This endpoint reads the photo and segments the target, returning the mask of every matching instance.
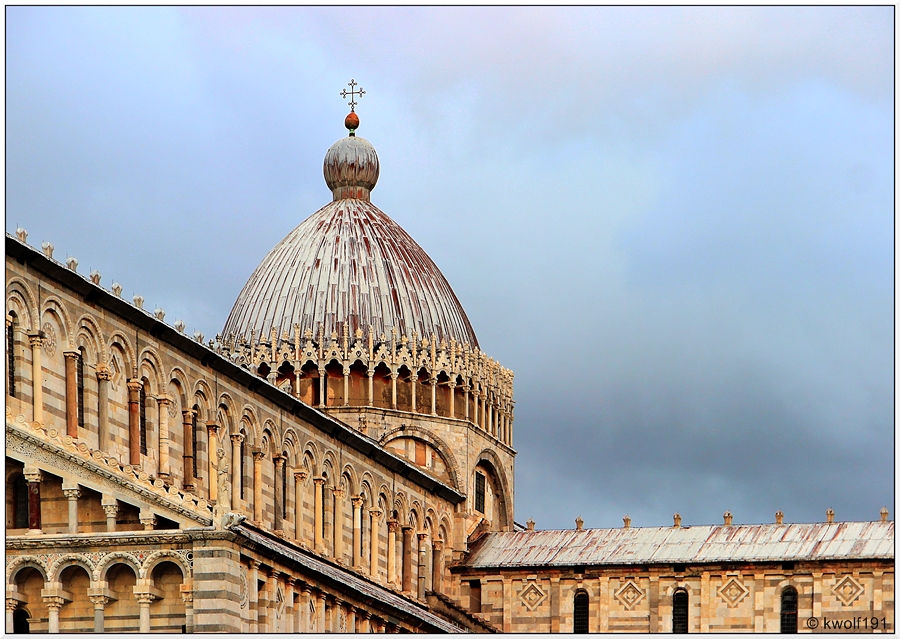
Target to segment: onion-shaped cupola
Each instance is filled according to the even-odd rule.
[[[301,335],[342,334],[356,335],[357,330],[390,337],[394,328],[398,336],[407,336],[477,347],[477,339],[464,310],[444,276],[422,248],[396,222],[370,202],[370,194],[379,177],[379,160],[373,145],[355,134],[359,124],[359,117],[352,111],[344,121],[350,135],[337,141],[326,153],[323,169],[325,180],[333,195],[333,201],[302,222],[266,255],[241,291],[222,331],[225,339],[251,339],[251,334],[267,342],[274,328],[279,338],[285,333],[292,335],[297,324]]]

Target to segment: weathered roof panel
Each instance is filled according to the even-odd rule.
[[[489,533],[461,565],[476,568],[618,564],[699,563],[728,562],[872,559],[894,559],[894,523],[877,521],[799,524],[726,525],[678,527],[527,531]]]

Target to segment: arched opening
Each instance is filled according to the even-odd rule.
[[[383,408],[391,408],[392,404],[392,395],[390,370],[388,366],[382,362],[378,364],[374,372],[373,381],[373,406]]]
[[[162,561],[153,568],[151,575],[153,587],[162,592],[162,597],[154,599],[150,607],[150,626],[152,632],[178,633],[182,632],[182,628],[186,623],[186,617],[185,604],[181,597],[180,587],[184,582],[182,571],[178,565],[170,561]]]
[[[466,413],[466,408],[465,403],[466,399],[466,395],[464,391],[465,382],[461,376],[457,376],[455,382],[455,388],[453,389],[454,397],[454,417],[460,419],[464,418]]]
[[[410,369],[404,365],[398,369],[397,386],[397,409],[405,411],[411,411],[411,374]]]
[[[198,427],[198,417],[200,409],[199,404],[194,404],[191,419],[191,432],[193,456],[192,461],[192,474],[194,478],[200,478],[199,469],[200,466],[198,462],[199,455],[198,444],[198,435],[197,431]]]
[[[325,367],[326,375],[326,395],[327,401],[326,406],[341,406],[344,402],[344,384],[343,365],[333,360]]]
[[[93,617],[93,606],[88,598],[88,589],[90,585],[90,576],[84,567],[80,565],[72,565],[65,568],[60,574],[59,580],[63,590],[68,592],[73,599],[65,603],[59,610],[59,633],[67,633],[91,631],[94,627],[86,620]]]
[[[17,608],[13,613],[13,634],[30,634],[30,624],[28,612],[22,608]]]
[[[438,375],[437,379],[436,396],[436,412],[439,416],[450,417],[450,398],[451,390],[449,386],[450,380],[449,376],[442,370]]]
[[[293,392],[294,385],[296,377],[294,367],[289,361],[285,360],[279,367],[277,371],[276,381],[275,384],[280,387],[286,380],[289,380],[291,384],[291,391]]]
[[[135,631],[139,629],[139,607],[133,591],[136,581],[136,575],[133,568],[129,564],[119,563],[110,567],[106,574],[106,580],[114,598],[106,606],[104,612],[104,632],[122,632]]]
[[[689,633],[689,628],[688,612],[689,598],[687,591],[683,589],[677,589],[673,596],[673,633]]]
[[[16,573],[14,581],[17,593],[26,601],[19,603],[17,611],[22,610],[27,614],[22,621],[27,621],[27,628],[24,632],[33,633],[48,632],[48,612],[47,607],[42,598],[41,591],[45,586],[45,579],[41,572],[37,569],[29,566],[21,569]]]
[[[267,378],[271,371],[270,366],[266,363],[262,361],[257,368],[257,375],[265,379]]]
[[[417,373],[415,377],[416,389],[416,413],[431,414],[432,405],[431,388],[429,381],[430,377],[426,369],[422,368]]]
[[[781,597],[781,608],[780,633],[797,633],[798,594],[797,589],[791,586],[787,586],[782,590]]]
[[[488,523],[491,530],[500,531],[508,530],[511,525],[506,500],[505,484],[496,465],[488,455],[484,451],[468,481],[472,496],[469,508],[476,514],[483,516]]]
[[[365,406],[368,402],[367,375],[367,367],[361,362],[357,360],[350,366],[349,393],[349,404],[352,406]]]
[[[85,425],[84,412],[84,362],[86,355],[84,347],[78,347],[79,356],[76,361],[76,368],[77,412],[78,426],[83,428]]]
[[[307,362],[301,368],[299,384],[299,399],[305,403],[312,406],[318,406],[320,403],[320,393],[319,372],[315,363],[311,362]]]
[[[239,462],[239,476],[241,480],[240,485],[240,499],[246,500],[247,486],[249,478],[246,475],[246,465],[245,461],[247,452],[247,434],[245,429],[241,429],[240,434],[243,436],[240,441]]]
[[[281,453],[283,461],[281,467],[281,494],[282,498],[281,511],[282,518],[287,518],[287,506],[288,484],[289,467],[288,464],[290,458],[286,450]]]
[[[579,590],[574,597],[573,626],[573,632],[584,634],[589,632],[589,596],[587,592],[583,590]]]

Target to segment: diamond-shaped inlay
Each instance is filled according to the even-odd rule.
[[[616,592],[614,596],[627,610],[632,610],[645,596],[644,592],[632,581],[628,581],[625,585]]]
[[[833,592],[842,603],[846,606],[851,604],[864,592],[864,588],[851,575],[847,575],[837,583],[833,588]]]
[[[731,577],[719,590],[719,594],[729,607],[734,607],[750,592],[736,577]]]
[[[534,583],[530,583],[519,595],[524,604],[529,610],[533,610],[542,603],[547,596],[543,590]]]

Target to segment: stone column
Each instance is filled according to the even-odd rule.
[[[398,373],[393,371],[392,370],[391,374],[391,408],[397,410],[397,381]]]
[[[412,546],[413,528],[410,526],[401,526],[403,545],[401,590],[405,592],[412,592]]]
[[[267,589],[268,585],[268,579],[264,571],[257,570],[257,600],[256,604],[257,620],[257,631],[261,633],[269,632],[269,624],[268,593]],[[261,578],[263,586],[260,590],[258,587],[258,582]]]
[[[37,467],[25,465],[23,472],[27,485],[28,493],[28,508],[29,528],[28,535],[42,534],[41,515],[41,503],[40,488],[42,476],[40,471]]]
[[[344,508],[343,501],[345,493],[344,489],[339,486],[332,488],[333,496],[333,523],[332,527],[333,531],[333,552],[335,560],[341,563],[344,561],[343,554],[343,530]]]
[[[474,425],[479,426],[479,393],[475,390],[472,391],[474,407],[473,421]]]
[[[32,349],[32,377],[33,399],[33,420],[43,424],[43,399],[42,395],[43,387],[43,379],[41,359],[41,354],[43,342],[43,333],[39,331],[28,335],[30,344]]]
[[[109,429],[109,414],[108,410],[109,402],[109,382],[111,379],[111,374],[105,367],[97,371],[98,389],[98,444],[101,451],[109,451],[110,444]]]
[[[249,602],[250,611],[250,634],[259,633],[258,622],[258,579],[260,563],[251,559],[249,563],[250,567]]]
[[[464,401],[465,419],[469,421],[469,404],[468,400],[469,396],[469,391],[470,387],[467,383],[463,388],[464,397]]]
[[[68,501],[68,532],[75,535],[78,531],[78,503],[81,493],[77,484],[73,485],[63,481],[63,492]]]
[[[136,379],[130,379],[127,383],[129,407],[129,463],[139,470],[141,463],[140,438],[140,392],[142,385],[140,381]]]
[[[367,405],[370,407],[373,406],[373,401],[374,389],[373,384],[374,370],[370,369],[367,373],[368,379],[368,401]]]
[[[371,632],[370,625],[371,614],[367,611],[363,610],[360,610],[358,616],[359,622],[357,632],[361,634]]]
[[[351,501],[353,512],[353,533],[351,565],[355,567],[360,567],[362,562],[361,533],[362,520],[361,515],[362,506],[365,500],[360,496],[353,496]]]
[[[414,371],[415,372],[411,372],[410,381],[412,386],[411,389],[411,412],[416,412],[416,407],[417,393],[416,393],[418,382],[418,373]]]
[[[349,406],[349,382],[350,372],[348,368],[344,372],[344,391],[343,406]]]
[[[387,582],[390,584],[396,584],[396,547],[397,533],[399,529],[399,522],[393,520],[387,521],[388,529],[387,566]]]
[[[144,633],[150,633],[150,605],[155,598],[155,596],[149,593],[143,592],[145,593],[135,593],[135,597],[139,605],[139,632]]]
[[[105,605],[110,601],[109,597],[102,595],[89,595],[89,599],[94,605],[94,612],[93,633],[104,633],[104,623]]]
[[[289,633],[300,632],[295,626],[295,620],[296,618],[294,600],[294,586],[295,580],[291,577],[285,574],[285,609],[284,626],[283,631]]]
[[[346,605],[347,610],[346,633],[356,633],[356,621],[357,617],[356,608],[349,604]]]
[[[156,522],[156,515],[152,512],[148,510],[141,509],[139,512],[139,519],[140,523],[144,526],[144,531],[149,531],[154,529]]]
[[[324,408],[327,404],[326,389],[326,372],[324,368],[320,368],[319,371],[320,400],[319,405],[320,408]]]
[[[325,477],[313,477],[314,487],[314,550],[321,553],[324,549],[323,528],[324,524],[323,519],[324,504],[323,503],[323,492],[325,481]]]
[[[262,493],[262,463],[264,456],[264,452],[257,448],[252,451],[254,483],[253,489],[254,501],[253,506],[254,520],[258,526],[262,523],[263,500]]]
[[[379,521],[382,513],[378,508],[369,509],[370,523],[370,557],[369,574],[373,579],[377,577],[378,555]]]
[[[427,538],[427,534],[425,531],[416,533],[418,544],[418,559],[417,582],[417,597],[421,600],[425,600],[426,578],[426,546],[425,542]]]
[[[218,440],[218,424],[212,420],[206,423],[208,438],[207,456],[208,460],[207,464],[208,468],[207,480],[209,501],[217,503],[217,462]]]
[[[327,596],[325,592],[320,591],[319,596],[319,603],[317,611],[317,623],[316,632],[321,633],[327,632],[326,619],[326,598]]]
[[[65,600],[61,597],[51,596],[49,597],[42,597],[43,600],[48,609],[48,632],[51,634],[59,634],[59,611]]]
[[[435,592],[443,592],[443,539],[439,538],[433,541],[432,546],[432,590]]]
[[[187,492],[194,492],[194,486],[193,481],[194,475],[193,471],[194,463],[193,436],[193,424],[194,410],[182,410],[183,418],[183,490]]]
[[[232,502],[231,507],[233,511],[238,512],[240,509],[243,479],[241,475],[242,462],[241,457],[241,444],[244,438],[243,434],[238,433],[230,435],[232,443],[232,454],[231,458],[232,468]]]
[[[331,633],[341,633],[340,624],[340,619],[343,605],[343,601],[339,598],[335,598],[331,614]]]
[[[114,532],[116,529],[116,521],[118,509],[117,501],[115,497],[109,495],[103,494],[101,498],[101,503],[106,515],[107,532]]]
[[[303,485],[308,475],[307,471],[303,470],[298,470],[293,473],[295,481],[294,490],[294,507],[295,533],[294,538],[297,540],[302,540],[302,491]]]
[[[66,434],[76,439],[78,436],[78,401],[76,371],[77,360],[80,356],[79,351],[64,351],[65,363],[65,388],[66,410]]]
[[[194,625],[193,594],[191,588],[191,584],[182,584],[180,587],[180,593],[185,609],[185,627],[186,633],[193,633]]]
[[[433,377],[430,381],[431,391],[431,416],[437,416],[436,407],[436,393],[437,379]]]
[[[449,383],[450,395],[450,417],[455,419],[455,390],[456,384],[452,379]]]
[[[12,597],[6,597],[6,634],[13,634],[14,630],[14,613],[17,608],[19,603],[18,600]]]
[[[277,589],[278,583],[281,573],[274,569],[270,569],[267,584],[267,628],[269,633],[275,633],[281,630],[278,626],[278,621],[277,608],[278,604],[277,599]]]
[[[169,478],[169,446],[170,440],[169,436],[168,413],[168,407],[171,401],[167,395],[163,394],[156,397],[158,412],[159,436],[159,469],[158,474],[160,478]]]
[[[494,421],[493,403],[489,403],[488,408],[487,423],[489,428],[489,432],[496,437],[498,436],[496,425]]]
[[[284,488],[284,484],[282,480],[282,474],[285,461],[284,456],[275,454],[272,458],[274,463],[274,531],[282,531],[282,521],[284,517],[283,506],[284,497],[283,492]]]
[[[296,632],[303,633],[307,633],[310,629],[309,611],[310,601],[310,585],[304,582],[301,585],[300,612],[299,617],[299,623],[300,625]]]

